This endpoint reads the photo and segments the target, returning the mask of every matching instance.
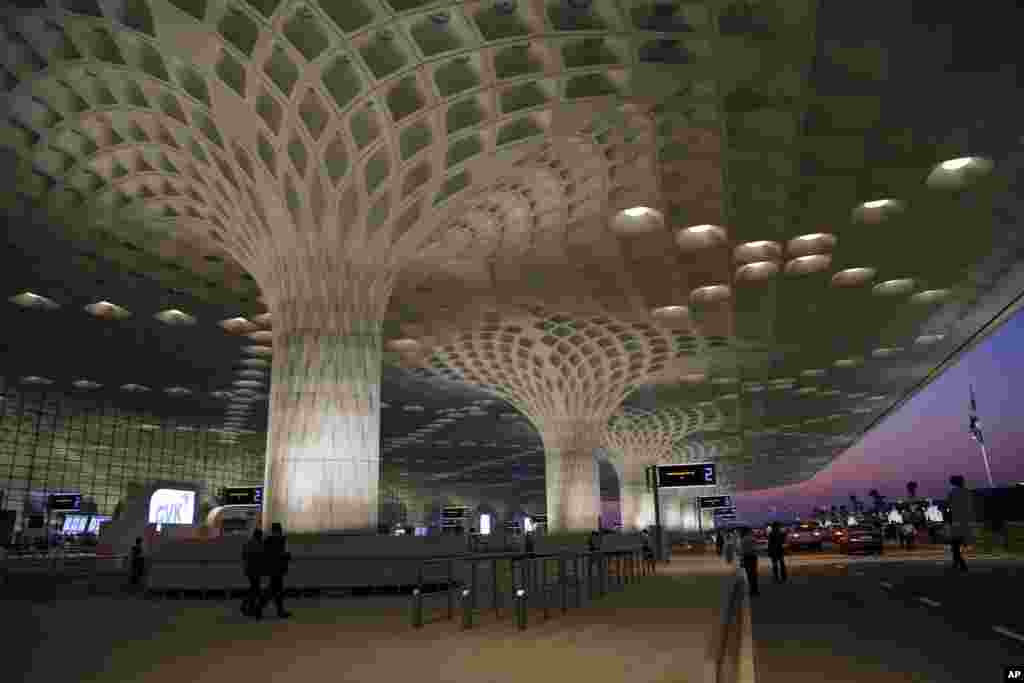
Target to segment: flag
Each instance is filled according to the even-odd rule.
[[[970,401],[969,424],[969,430],[972,436],[979,444],[984,445],[984,437],[981,428],[980,420],[977,415],[977,409],[975,397],[973,390],[973,384],[970,387]]]

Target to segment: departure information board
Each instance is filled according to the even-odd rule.
[[[262,505],[262,500],[263,486],[251,486],[249,487],[230,487],[224,489],[223,504],[228,505]]]
[[[727,508],[732,506],[732,500],[731,496],[706,496],[699,499],[701,509],[706,509]]]
[[[659,488],[677,488],[697,486],[711,486],[717,484],[716,467],[715,463],[686,463],[688,464],[657,465],[657,484]]]
[[[53,511],[62,510],[79,510],[81,503],[81,495],[76,493],[51,494],[48,499],[48,508]]]

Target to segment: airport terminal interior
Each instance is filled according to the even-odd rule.
[[[314,589],[328,580],[307,565],[354,566],[356,556],[461,557],[470,536],[494,553],[516,552],[528,533],[542,554],[585,549],[591,531],[610,531],[597,572],[624,590],[547,622],[520,635],[511,616],[464,634],[453,619],[431,632],[459,654],[444,662],[433,640],[408,626],[408,594],[380,596],[356,609],[320,600],[291,622],[253,624],[224,606],[151,603],[95,595],[96,559],[88,598],[60,603],[70,616],[32,612],[50,649],[68,624],[108,599],[120,636],[157,628],[145,660],[187,646],[190,657],[94,680],[205,680],[202,650],[229,653],[233,640],[204,634],[202,623],[254,629],[306,653],[292,669],[261,670],[259,649],[246,650],[253,680],[291,680],[329,669],[352,681],[413,675],[415,666],[384,653],[415,652],[437,681],[551,679],[559,667],[594,667],[593,680],[620,680],[643,660],[642,680],[699,680],[732,575],[691,545],[717,518],[700,500],[796,484],[816,476],[1014,313],[1024,288],[1020,209],[1023,131],[1014,8],[926,2],[766,0],[12,0],[0,6],[0,221],[0,528],[8,544],[90,535],[93,557],[126,558],[138,536],[153,561],[149,587],[194,588],[176,567],[234,562],[250,532],[279,522],[294,545],[296,573]],[[309,644],[352,637],[378,644],[384,669],[346,649],[349,670]],[[643,531],[655,528],[664,569],[655,577],[641,571]],[[555,585],[590,582],[593,571],[562,564]],[[750,679],[740,643],[734,671],[717,662],[717,679]],[[478,577],[472,561],[437,585],[473,585]],[[510,560],[510,590],[542,580]],[[765,655],[759,678],[794,665]],[[501,570],[496,559],[489,573],[497,616]],[[411,628],[408,644],[386,641],[395,628]],[[204,577],[200,593],[232,587]],[[61,665],[41,654],[32,671]],[[96,639],[88,657],[114,646]]]

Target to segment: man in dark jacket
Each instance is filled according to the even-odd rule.
[[[261,611],[273,599],[277,609],[277,613],[280,618],[287,618],[292,615],[285,610],[283,605],[284,589],[283,579],[288,570],[291,554],[286,551],[286,540],[280,523],[273,523],[271,527],[271,535],[264,543],[264,554],[265,570],[270,579],[268,589],[264,594],[260,606]]]
[[[772,522],[770,531],[768,535],[768,552],[771,562],[774,579],[776,583],[786,582],[787,578],[787,574],[784,557],[786,533],[781,529],[779,522]]]
[[[260,618],[261,614],[260,602],[262,594],[261,582],[264,569],[264,549],[263,534],[261,529],[256,529],[243,548],[242,556],[244,572],[249,582],[249,590],[241,606],[241,611],[243,615],[255,618]]]
[[[135,541],[135,545],[131,549],[131,584],[138,585],[141,581],[142,576],[144,572],[144,562],[142,542],[142,538],[138,537]]]

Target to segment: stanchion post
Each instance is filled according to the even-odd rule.
[[[467,588],[461,591],[463,607],[463,612],[462,629],[467,630],[472,628],[473,611],[472,600],[472,590]]]
[[[566,574],[567,570],[567,563],[564,554],[559,556],[559,567],[560,595],[561,609],[563,614],[568,611],[568,578]]]
[[[454,560],[449,558],[448,565],[448,582],[449,586],[448,593],[448,620],[451,621],[454,617],[456,585],[454,573]]]
[[[412,600],[412,614],[411,616],[413,628],[422,628],[423,624],[422,601],[422,596],[421,589],[417,587],[413,589]]]
[[[527,623],[527,616],[526,603],[527,597],[525,589],[521,588],[516,590],[516,603],[517,625],[519,630],[525,630]]]

